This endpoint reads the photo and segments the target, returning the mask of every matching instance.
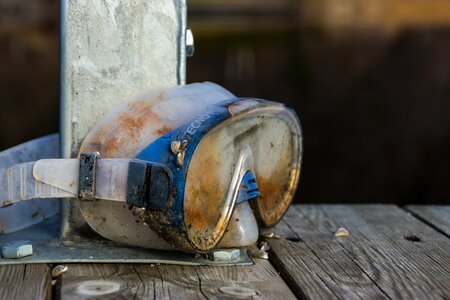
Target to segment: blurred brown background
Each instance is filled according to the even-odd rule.
[[[296,110],[303,124],[305,152],[301,183],[297,196],[297,202],[343,202],[450,203],[450,0],[189,0],[189,19],[195,38],[196,54],[188,62],[188,82],[211,81],[221,84],[239,96],[252,96],[285,102]],[[0,0],[0,150],[35,137],[58,131],[58,56],[59,2],[54,0]]]

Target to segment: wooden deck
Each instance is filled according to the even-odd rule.
[[[123,298],[128,299],[175,299],[236,298],[238,294],[254,295],[246,298],[265,299],[330,299],[334,298],[347,299],[450,299],[450,206],[409,206],[401,208],[394,205],[302,205],[291,207],[282,222],[271,231],[278,233],[283,238],[267,240],[272,248],[269,253],[269,260],[255,259],[254,266],[216,267],[205,267],[133,264],[78,264],[68,265],[68,271],[52,283],[51,272],[53,265],[0,266],[0,299],[83,299],[91,297],[109,299]],[[349,231],[348,237],[335,237],[334,233],[341,226]]]

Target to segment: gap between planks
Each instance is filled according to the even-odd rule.
[[[450,206],[436,205],[409,205],[402,208],[429,226],[433,228],[450,239]]]

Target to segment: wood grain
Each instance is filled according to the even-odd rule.
[[[348,299],[374,298],[417,299],[450,299],[450,240],[394,205],[328,205],[312,206],[306,205],[291,207],[284,219],[274,230],[285,237],[280,240],[269,240],[272,247],[271,260],[275,266],[298,296],[315,299],[341,298]],[[351,234],[347,237],[336,238],[333,233],[340,227],[346,228]],[[411,237],[415,237],[421,241],[413,242]]]
[[[149,299],[236,299],[236,291],[254,295],[246,298],[269,299],[293,299],[297,298],[316,299],[450,299],[450,239],[445,235],[448,229],[448,207],[424,207],[410,206],[406,207],[412,214],[393,205],[303,205],[292,207],[278,226],[270,231],[281,234],[281,239],[267,239],[272,247],[269,261],[257,259],[254,266],[219,267],[135,264],[78,264],[68,265],[68,271],[58,278],[55,299],[62,299]],[[0,299],[51,299],[51,285],[50,270],[47,265],[16,265],[12,266],[0,266]],[[349,230],[349,236],[337,238],[334,234],[340,226]],[[428,223],[442,231],[443,235],[423,222]]]
[[[437,230],[444,234],[450,238],[450,206],[434,205],[429,205],[425,206],[421,205],[410,205],[405,207],[406,210],[412,213],[426,223],[432,226]]]
[[[49,266],[42,264],[31,264],[29,265],[4,265],[0,266],[0,299],[6,299],[10,300],[17,299],[50,299],[51,295],[51,278]]]
[[[202,266],[150,265],[146,264],[132,265],[113,264],[69,265],[68,271],[61,277],[57,293],[58,299],[85,299],[91,297],[98,299],[150,299],[231,299],[237,297],[223,292],[223,287],[242,287],[245,292],[254,291],[257,299],[295,299],[294,295],[268,261],[264,260],[257,260],[254,266],[212,267]]]

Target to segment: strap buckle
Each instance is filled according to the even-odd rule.
[[[84,201],[96,201],[95,196],[96,174],[96,165],[97,161],[100,157],[100,152],[95,152],[93,153],[87,153],[89,154],[84,153],[80,154],[80,158],[79,159],[80,163],[79,168],[78,196],[79,200]]]
[[[137,159],[130,161],[129,165],[127,183],[127,193],[126,200],[127,204],[142,208],[142,207],[151,210],[162,210],[166,208],[172,191],[172,183],[173,179],[171,173],[167,167],[163,165],[155,163],[143,161]]]

